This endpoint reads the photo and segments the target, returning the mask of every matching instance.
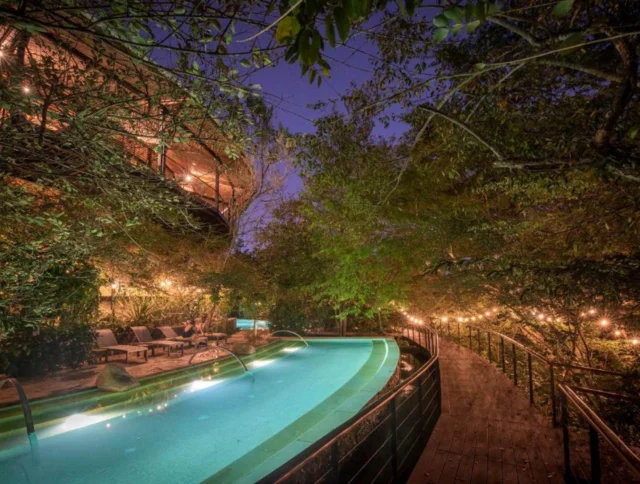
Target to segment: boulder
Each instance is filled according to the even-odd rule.
[[[137,387],[141,384],[124,369],[113,364],[108,364],[100,373],[97,378],[96,384],[98,389],[102,391],[113,392],[123,392]]]
[[[249,355],[253,354],[257,351],[256,350],[254,346],[247,343],[236,343],[232,346],[231,350],[235,353],[239,355]]]

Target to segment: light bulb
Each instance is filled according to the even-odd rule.
[[[443,323],[447,323],[448,321],[448,317],[444,316],[446,317],[442,317],[441,320]]]
[[[619,336],[621,335],[621,331],[619,330],[617,330],[614,332],[615,336]]]
[[[22,89],[23,93],[27,94],[30,93],[30,88],[27,86],[23,86]]]
[[[609,320],[605,318],[604,318],[600,321],[600,325],[604,327],[608,326],[609,322]]]
[[[591,309],[587,312],[591,315],[592,315],[596,314],[596,310],[592,308],[593,309]]]
[[[637,338],[633,338],[635,339],[632,339],[632,343],[633,345],[637,345],[639,344],[639,340]]]
[[[463,318],[462,317],[458,317],[457,320],[459,322],[463,322]]]
[[[193,176],[188,174],[188,175],[185,176],[185,181],[191,182],[193,180]]]

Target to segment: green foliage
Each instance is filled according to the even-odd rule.
[[[18,329],[10,331],[4,335],[0,342],[0,372],[20,376],[33,376],[56,370],[63,366],[77,368],[89,357],[91,349],[95,347],[95,334],[90,324],[86,323],[70,323],[61,325],[47,324],[42,324],[37,330],[32,328]]]

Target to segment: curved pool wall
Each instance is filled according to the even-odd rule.
[[[246,319],[236,319],[236,329],[241,330],[253,330],[254,326],[254,320]],[[270,329],[270,322],[263,320],[256,320],[255,324],[258,330],[266,329]]]
[[[396,370],[399,354],[395,340],[380,338],[312,339],[308,348],[298,341],[284,341],[277,343],[249,362],[250,374],[209,375],[157,393],[163,398],[118,404],[66,418],[37,432],[39,438],[36,446],[30,447],[24,434],[21,442],[0,451],[0,474],[3,482],[19,483],[154,482],[255,482],[353,416],[384,387]]]

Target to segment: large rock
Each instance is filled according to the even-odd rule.
[[[141,384],[124,369],[113,364],[108,364],[99,374],[96,382],[98,390],[110,392],[123,392],[137,387]]]
[[[234,343],[231,350],[235,353],[239,355],[250,355],[255,353],[256,351],[255,347],[247,343]]]

